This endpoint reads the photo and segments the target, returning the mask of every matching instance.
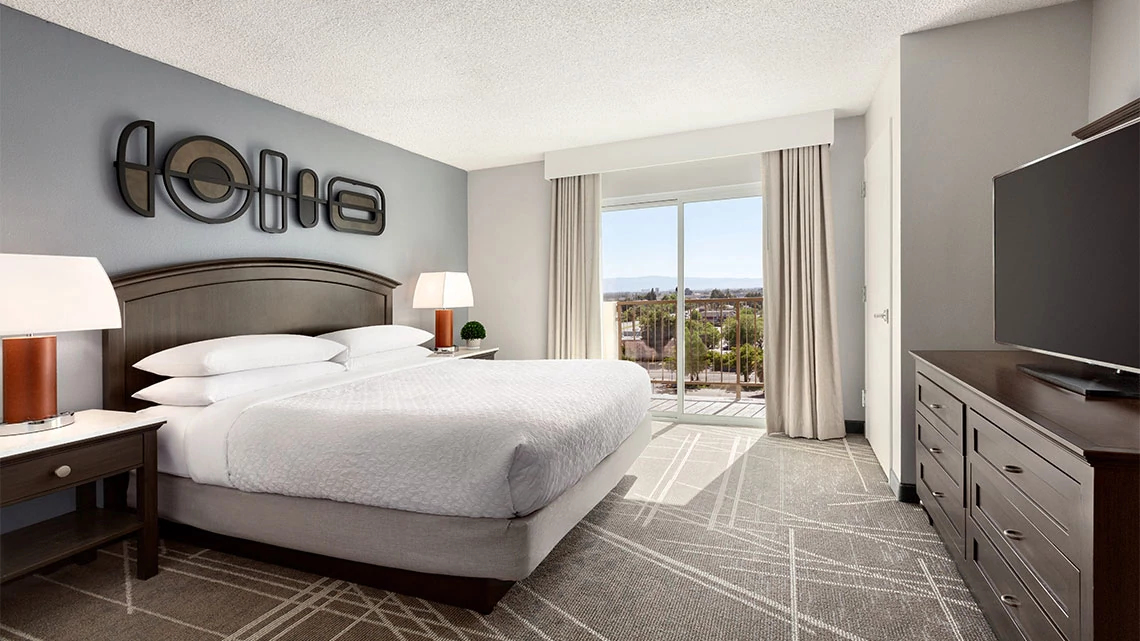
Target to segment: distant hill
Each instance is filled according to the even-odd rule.
[[[676,277],[662,276],[644,276],[640,277],[613,278],[603,279],[603,293],[630,292],[637,292],[648,291],[655,288],[663,292],[673,291],[676,287],[677,281]],[[690,277],[685,279],[688,288],[698,291],[715,289],[714,288],[735,290],[746,289],[759,289],[763,287],[763,280],[759,278],[726,278],[704,277]]]

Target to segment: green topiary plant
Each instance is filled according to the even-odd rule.
[[[479,321],[468,321],[461,329],[460,335],[463,340],[480,340],[486,337],[486,332],[484,327]]]

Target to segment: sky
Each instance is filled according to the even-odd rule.
[[[711,278],[762,278],[762,197],[745,198],[689,203],[685,205],[685,276]],[[677,272],[677,222],[675,206],[638,209],[602,211],[602,279],[643,276],[675,276]]]

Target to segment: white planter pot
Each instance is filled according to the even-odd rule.
[[[478,349],[481,347],[481,343],[482,339],[472,339],[466,341],[467,348],[472,349]]]

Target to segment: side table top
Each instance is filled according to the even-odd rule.
[[[80,443],[163,423],[165,418],[127,412],[93,409],[74,412],[75,422],[60,428],[31,433],[6,436],[0,436],[0,463],[12,458],[43,450]]]

